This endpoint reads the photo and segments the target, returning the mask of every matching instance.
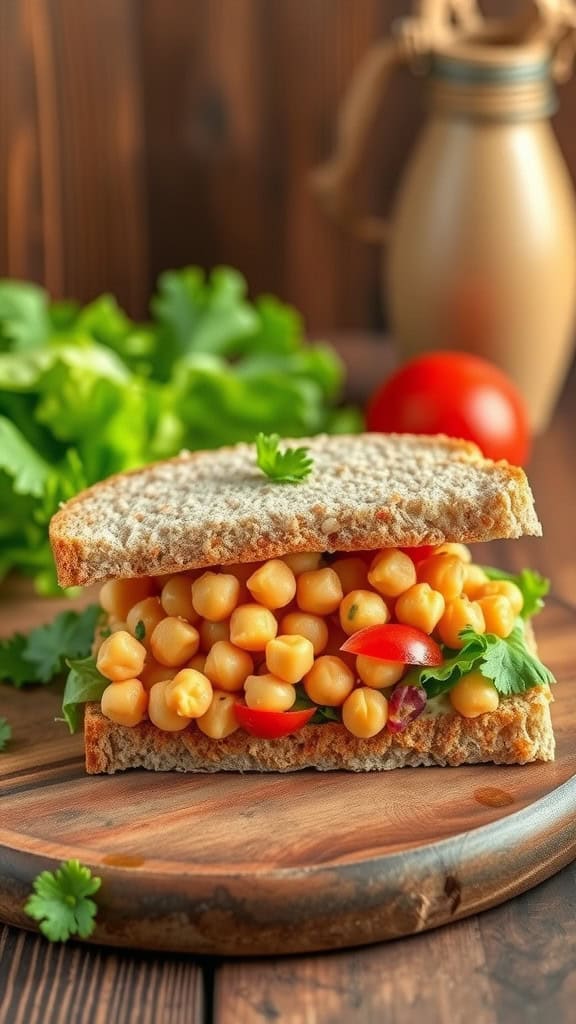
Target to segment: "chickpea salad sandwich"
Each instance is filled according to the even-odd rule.
[[[468,544],[541,533],[529,486],[522,469],[484,459],[475,445],[442,437],[369,434],[321,437],[290,442],[260,435],[256,443],[194,453],[104,480],[65,504],[52,520],[50,535],[61,586],[99,584],[102,611],[89,664],[69,677],[64,702],[77,716],[83,704],[87,772],[98,773],[141,767],[158,771],[291,771],[306,768],[364,771],[409,766],[491,762],[511,764],[554,759],[554,741],[550,713],[552,675],[537,657],[530,619],[542,604],[547,582],[527,569],[515,576],[475,564]]]

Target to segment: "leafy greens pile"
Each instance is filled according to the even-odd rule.
[[[218,268],[208,277],[200,269],[191,267],[162,274],[150,306],[152,321],[142,324],[131,321],[111,296],[105,294],[83,308],[72,302],[50,302],[42,288],[22,282],[0,280],[0,580],[12,567],[33,576],[41,594],[57,591],[46,526],[61,501],[108,475],[176,454],[181,448],[195,449],[253,440],[258,431],[297,437],[324,431],[336,433],[361,428],[356,410],[336,407],[344,371],[334,352],[327,345],[306,343],[299,314],[268,295],[250,303],[242,276],[230,268]]]

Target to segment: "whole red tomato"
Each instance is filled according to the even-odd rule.
[[[373,431],[432,434],[441,433],[475,442],[489,459],[507,459],[511,464],[522,465],[527,460],[530,446],[530,434],[526,409],[522,398],[510,380],[496,366],[481,358],[459,352],[439,351],[424,355],[409,361],[384,382],[371,398],[367,410],[367,428]]]

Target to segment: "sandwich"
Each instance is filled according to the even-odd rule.
[[[506,764],[553,760],[554,742],[550,712],[552,676],[537,657],[530,621],[545,586],[527,593],[524,574],[517,578],[476,564],[468,544],[541,533],[529,485],[522,469],[486,460],[472,443],[441,437],[369,434],[317,437],[290,443],[275,464],[288,470],[263,473],[260,446],[245,444],[181,456],[102,481],[63,505],[50,524],[50,537],[61,586],[99,585],[104,618],[94,642],[95,669],[84,716],[87,773],[111,773],[133,767],[161,771],[292,771],[305,768],[365,771],[410,766],[492,762]]]

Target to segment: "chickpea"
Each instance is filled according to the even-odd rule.
[[[286,682],[293,684],[299,682],[312,667],[314,662],[314,651],[312,643],[303,636],[291,635],[281,635],[268,642],[266,649],[266,664],[270,672]]]
[[[465,565],[465,574],[463,586],[463,592],[470,600],[476,600],[482,593],[484,585],[488,582],[488,577],[482,568],[474,564]]]
[[[229,574],[210,572],[206,572],[192,583],[192,601],[195,611],[202,617],[214,622],[223,621],[229,617],[238,603],[240,592],[240,583],[236,576]]]
[[[368,575],[369,582],[380,594],[386,597],[395,598],[417,583],[416,570],[412,559],[406,554],[396,549],[392,548],[380,551],[372,561]]]
[[[249,577],[246,584],[248,589],[254,600],[270,610],[284,607],[290,603],[296,594],[296,579],[291,569],[281,559],[272,559],[266,562]]]
[[[183,667],[193,669],[202,673],[204,673],[205,669],[205,664],[208,656],[202,653],[198,653],[192,657]]]
[[[502,594],[496,594],[480,598],[477,602],[481,609],[484,616],[485,626],[486,632],[491,633],[503,638],[508,637],[514,628],[516,617],[510,601]]]
[[[244,650],[253,652],[258,651],[264,651],[268,642],[276,636],[278,628],[277,621],[271,611],[257,604],[245,604],[237,607],[232,614],[230,622],[230,640],[236,646]]]
[[[226,692],[233,692],[242,690],[245,679],[255,670],[253,660],[247,652],[235,646],[227,640],[216,642],[211,648],[206,659],[204,671],[214,686]]]
[[[434,555],[447,554],[453,555],[465,563],[471,563],[472,559],[472,555],[470,549],[465,545],[461,543],[445,542],[443,544],[439,545],[435,548],[433,553]]]
[[[134,605],[128,613],[126,621],[129,630],[148,650],[150,647],[150,637],[155,628],[158,624],[165,616],[164,611],[157,597],[148,597]]]
[[[417,583],[398,598],[395,605],[395,616],[400,623],[413,626],[429,634],[432,633],[445,611],[445,601],[442,594],[432,589],[428,583]]]
[[[214,691],[212,702],[207,712],[196,721],[199,729],[210,738],[216,740],[222,739],[236,731],[239,727],[234,710],[237,700],[232,694],[220,691]]]
[[[179,715],[168,707],[166,700],[166,691],[173,680],[165,680],[156,683],[151,689],[149,693],[149,698],[148,711],[149,717],[153,724],[162,731],[171,732],[183,731],[190,723],[192,719]]]
[[[244,687],[246,704],[248,708],[279,712],[290,710],[296,699],[296,692],[293,686],[272,674],[268,673],[263,675],[251,675],[247,677]]]
[[[459,649],[463,647],[465,642],[459,636],[460,631],[468,626],[479,633],[484,633],[486,629],[483,612],[478,602],[471,602],[465,597],[458,597],[448,602],[444,614],[438,624],[438,631],[440,638],[444,644],[453,649]]]
[[[175,667],[172,668],[162,665],[149,655],[148,655],[143,669],[138,676],[147,692],[158,682],[170,680],[176,674],[177,670]]]
[[[354,590],[366,590],[368,587],[368,571],[365,561],[359,557],[346,557],[338,559],[331,563],[331,567],[339,578],[344,596]]]
[[[311,669],[304,678],[304,687],[309,698],[317,704],[328,706],[341,706],[354,687],[355,676],[353,671],[338,657],[326,655],[317,659]]]
[[[162,664],[172,667],[179,667],[196,654],[199,646],[199,634],[197,629],[184,620],[172,616],[163,618],[158,624],[153,631],[150,638],[150,649],[155,659]]]
[[[143,669],[147,651],[143,645],[127,632],[119,631],[106,638],[99,649],[96,662],[98,670],[102,675],[114,682],[137,678]]]
[[[101,606],[109,615],[118,620],[125,621],[128,613],[133,605],[154,593],[154,583],[149,577],[111,580],[103,584],[99,593],[99,602]]]
[[[179,671],[168,684],[164,692],[165,699],[168,709],[175,712],[180,717],[194,719],[201,717],[209,708],[212,702],[213,692],[212,686],[208,678],[203,674],[192,669],[184,669]]]
[[[197,623],[199,616],[192,603],[192,577],[186,573],[170,577],[162,588],[160,600],[165,613],[169,616],[185,618],[193,625]]]
[[[380,733],[386,724],[388,716],[388,703],[384,695],[377,690],[366,687],[359,687],[351,692],[342,706],[342,721],[347,730],[355,736],[361,738],[370,738]]]
[[[507,580],[488,580],[478,593],[478,597],[486,597],[496,595],[501,595],[507,598],[511,605],[516,618],[522,610],[524,602],[523,594],[517,585],[511,581]]]
[[[331,567],[302,572],[297,579],[297,590],[296,595],[298,607],[303,611],[321,615],[326,615],[336,611],[343,597],[342,587],[337,573]]]
[[[282,556],[282,560],[292,571],[297,578],[302,572],[314,571],[320,567],[322,556],[322,552],[302,552],[300,553],[294,553]]]
[[[442,594],[446,602],[459,596],[462,592],[465,575],[465,567],[460,558],[450,554],[431,555],[419,563],[417,567],[418,582],[428,583],[433,590]]]
[[[383,689],[392,686],[400,680],[404,673],[406,666],[402,663],[381,660],[362,655],[358,655],[356,659],[356,670],[359,677],[366,686],[376,689]]]
[[[202,651],[208,653],[215,644],[222,641],[229,641],[230,637],[230,620],[219,622],[212,622],[208,620],[203,620],[198,626],[200,638],[200,644]]]
[[[339,607],[339,620],[342,628],[346,634],[350,635],[361,629],[372,625],[383,624],[389,620],[390,614],[387,605],[381,596],[369,590],[354,590],[344,597]]]
[[[110,720],[120,725],[131,727],[135,726],[145,719],[148,705],[148,696],[144,687],[139,679],[127,679],[120,682],[111,683],[104,691],[101,700],[101,713]]]
[[[464,717],[473,718],[485,713],[495,711],[499,705],[499,695],[492,681],[483,677],[480,671],[474,671],[461,677],[449,692],[450,701],[455,710]]]
[[[296,635],[303,636],[312,643],[315,657],[319,655],[325,648],[328,641],[328,627],[324,619],[309,613],[295,611],[285,615],[280,621],[279,628],[282,635]]]

